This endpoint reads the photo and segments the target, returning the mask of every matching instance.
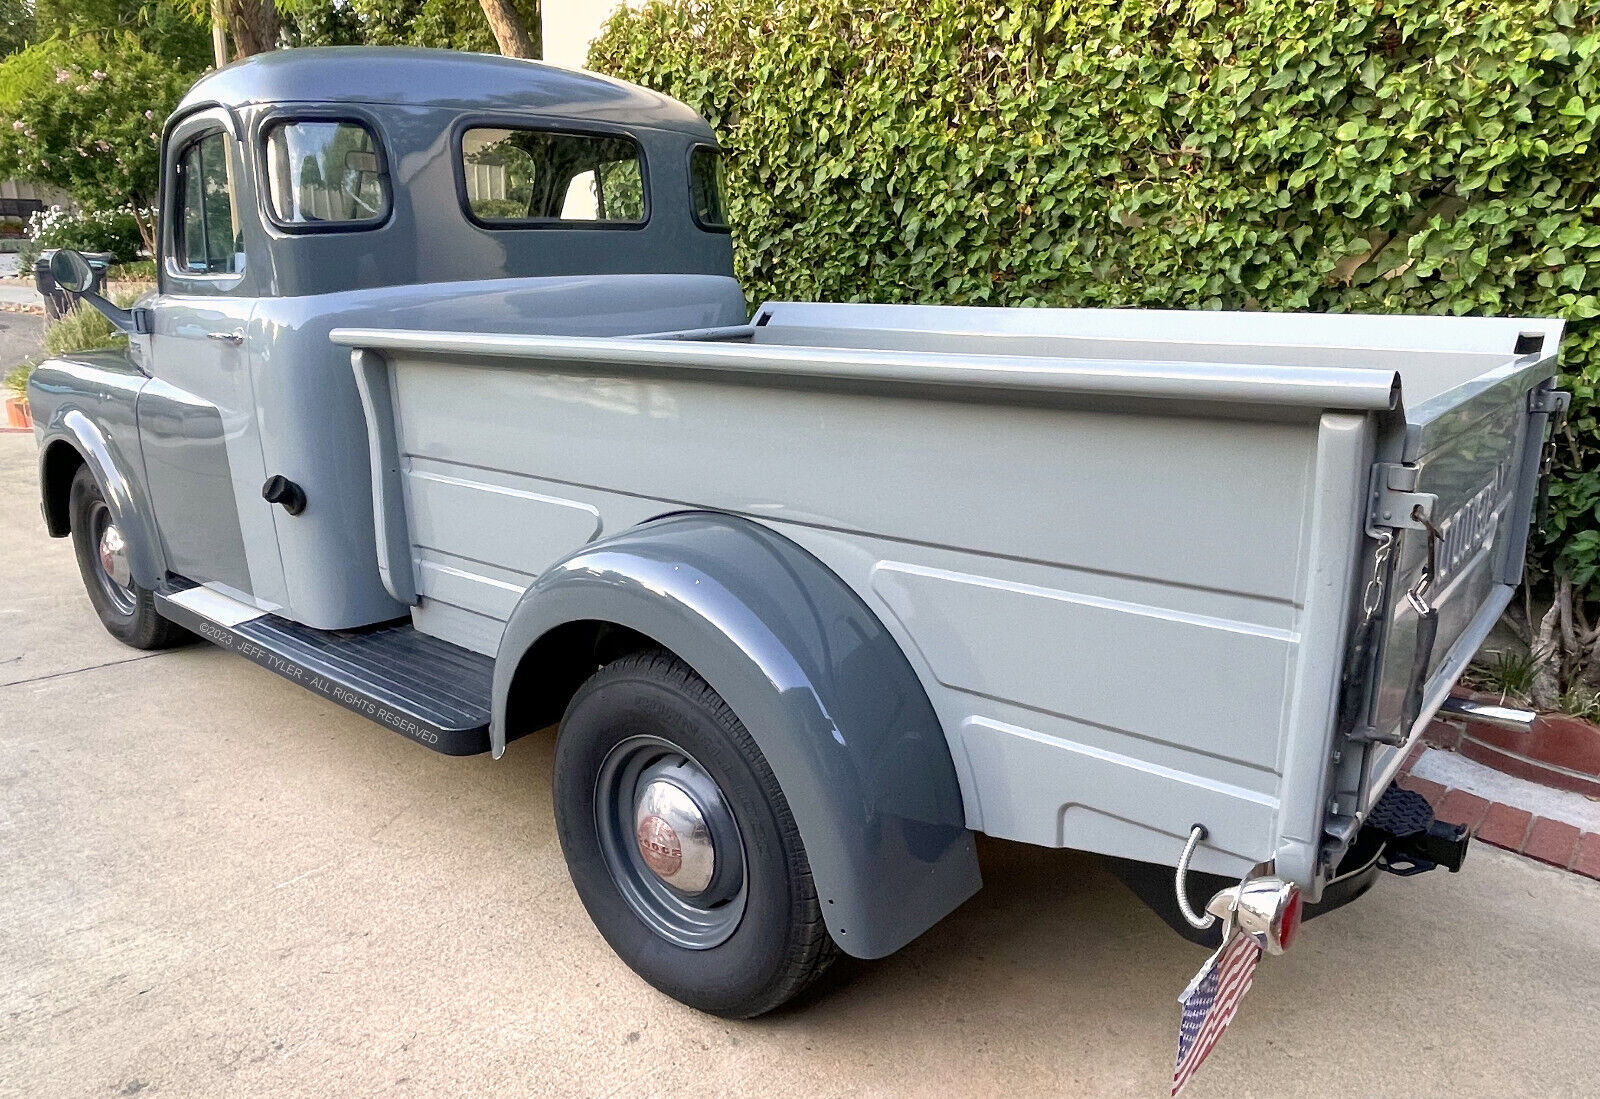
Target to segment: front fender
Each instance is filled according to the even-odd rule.
[[[507,700],[514,677],[539,674],[539,668],[521,669],[523,656],[548,632],[574,622],[609,622],[642,633],[689,663],[734,709],[763,753],[788,801],[805,846],[830,932],[846,953],[865,958],[884,956],[908,942],[975,892],[981,882],[947,741],[920,682],[895,640],[848,585],[807,552],[768,528],[738,517],[691,512],[656,520],[583,548],[548,570],[525,594],[509,621],[495,666],[491,736],[496,757],[505,749]]]
[[[133,579],[144,588],[156,588],[167,572],[142,476],[143,465],[137,430],[136,400],[147,378],[129,367],[125,356],[108,353],[66,360],[50,360],[40,365],[29,379],[29,399],[38,424],[40,482],[46,522],[52,536],[67,534],[64,505],[66,489],[76,463],[62,460],[64,448],[70,448],[92,471],[114,519],[127,541]]]

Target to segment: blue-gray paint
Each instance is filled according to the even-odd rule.
[[[431,50],[317,48],[276,51],[232,65],[199,81],[176,111],[164,136],[163,209],[175,208],[174,175],[177,146],[206,128],[236,127],[246,152],[234,175],[244,194],[241,226],[248,263],[241,279],[191,278],[167,264],[158,272],[163,292],[297,296],[385,286],[540,276],[645,273],[733,275],[731,238],[695,225],[689,201],[688,155],[694,144],[716,144],[711,128],[692,111],[667,97],[600,76],[515,59]],[[642,228],[562,226],[487,228],[470,222],[463,208],[458,148],[460,130],[473,125],[531,126],[628,135],[642,146],[651,214]],[[312,234],[283,231],[268,217],[263,136],[273,123],[293,118],[347,118],[367,124],[381,144],[390,177],[393,209],[380,223]],[[164,249],[172,253],[171,225],[163,229]]]
[[[496,665],[492,738],[497,753],[505,748],[508,692],[524,653],[549,631],[569,622],[600,619],[646,634],[687,661],[726,699],[760,747],[792,808],[815,877],[829,929],[843,949],[858,957],[881,957],[905,944],[974,893],[981,881],[947,742],[926,694],[896,641],[850,587],[804,550],[757,523],[725,515],[690,513],[664,518],[592,544],[552,567],[530,588],[509,621]]]
[[[127,540],[133,579],[142,586],[155,587],[167,569],[154,524],[154,512],[146,492],[140,442],[135,419],[136,399],[148,380],[121,352],[82,352],[42,362],[29,379],[28,393],[40,449],[41,490],[46,501],[64,500],[67,485],[48,482],[51,469],[65,470],[67,465],[56,466],[60,447],[70,447],[90,466],[115,521]],[[61,537],[69,532],[65,508],[58,514],[45,516],[51,533]]]
[[[152,380],[138,397],[138,417],[149,491],[170,570],[197,582],[219,581],[242,593],[254,592],[239,518],[241,508],[231,475],[222,416],[215,405],[159,380]]]
[[[709,138],[713,131],[695,111],[665,95],[595,73],[494,55],[430,49],[354,47],[325,47],[275,51],[246,59],[205,76],[192,87],[175,111],[176,115],[210,102],[235,106],[294,103],[382,103],[419,106],[448,106],[466,110],[511,109],[675,130],[697,138]]]

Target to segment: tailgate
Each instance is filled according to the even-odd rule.
[[[1373,468],[1369,530],[1375,547],[1392,538],[1388,557],[1374,553],[1361,587],[1375,574],[1383,578],[1364,652],[1352,652],[1352,660],[1369,660],[1363,713],[1352,733],[1369,744],[1358,799],[1362,815],[1378,799],[1398,766],[1406,744],[1427,724],[1508,604],[1521,579],[1548,420],[1564,396],[1553,391],[1555,339],[1407,411],[1403,446]]]

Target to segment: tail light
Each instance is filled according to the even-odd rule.
[[[1281,954],[1292,944],[1302,917],[1302,895],[1297,885],[1274,878],[1256,878],[1237,886],[1234,914],[1239,930],[1251,935],[1268,954]]]
[[[1277,937],[1280,951],[1286,951],[1292,943],[1298,931],[1301,921],[1303,904],[1302,895],[1298,887],[1291,886],[1291,894],[1278,926]]]

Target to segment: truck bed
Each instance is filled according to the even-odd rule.
[[[928,690],[953,752],[971,827],[1008,838],[1172,864],[1197,819],[1212,832],[1197,868],[1236,875],[1265,860],[1314,892],[1339,844],[1339,813],[1353,822],[1378,795],[1402,753],[1392,746],[1331,758],[1341,678],[1372,547],[1367,506],[1376,462],[1417,464],[1446,521],[1475,499],[1473,529],[1443,582],[1428,698],[1434,707],[1507,599],[1522,559],[1518,517],[1528,515],[1537,447],[1526,394],[1552,376],[1559,321],[764,304],[747,327],[607,338],[339,329],[332,338],[351,347],[369,423],[380,561],[390,590],[412,606],[417,629],[487,655],[524,590],[554,561],[591,540],[687,507],[732,512],[769,525],[811,552],[855,589],[900,642]],[[1385,686],[1404,678],[1415,628],[1401,594],[1422,567],[1424,543],[1405,538],[1384,608]]]

